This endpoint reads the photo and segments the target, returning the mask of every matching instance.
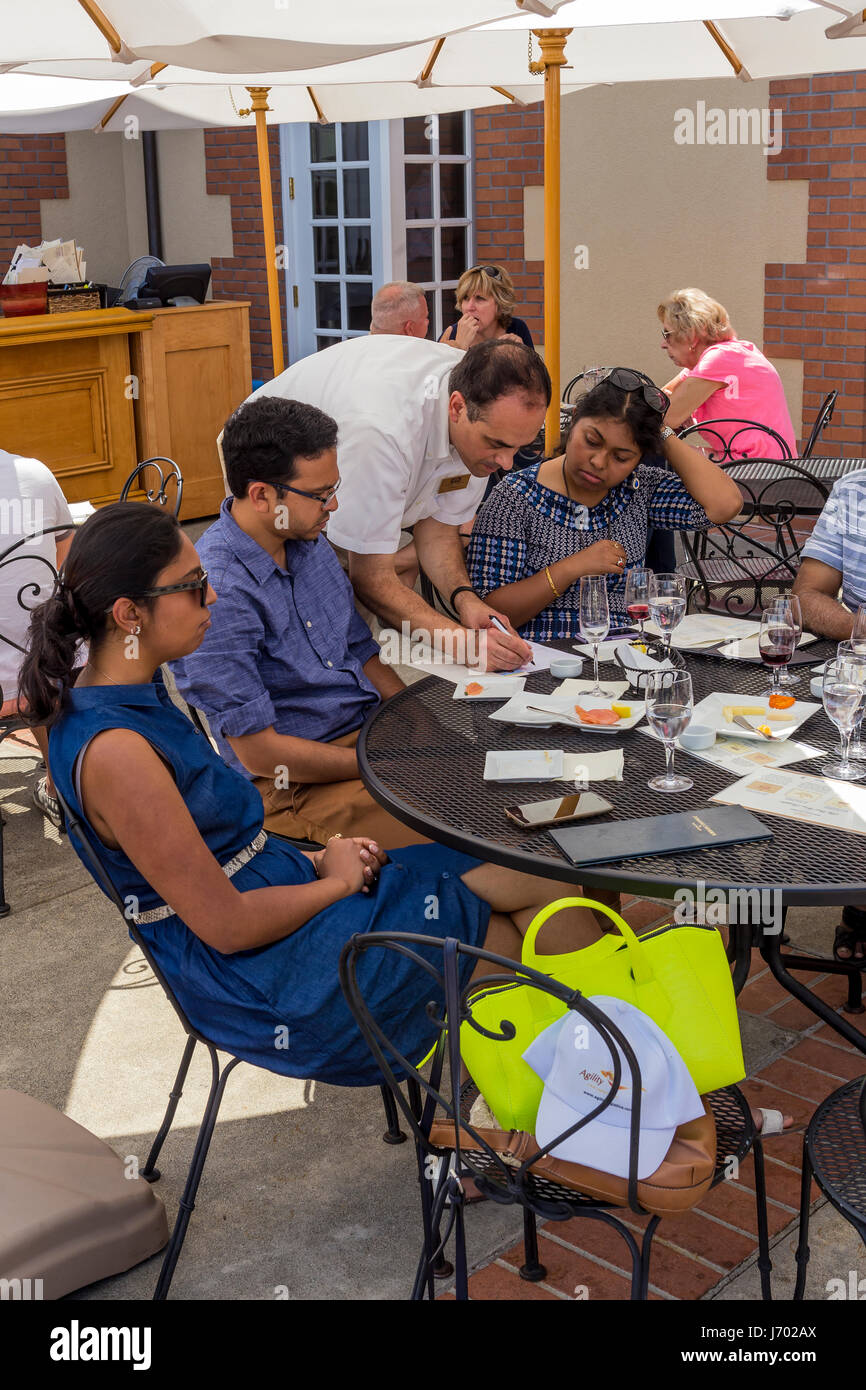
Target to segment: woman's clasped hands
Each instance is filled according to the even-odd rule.
[[[369,892],[370,885],[375,882],[382,867],[388,863],[388,856],[374,841],[366,837],[343,837],[338,835],[330,838],[323,849],[311,857],[319,880],[337,879],[346,884],[348,893]]]

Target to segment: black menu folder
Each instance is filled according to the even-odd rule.
[[[606,821],[591,825],[585,824],[551,830],[550,834],[575,865],[604,863],[643,856],[669,854],[770,838],[773,833],[750,812],[741,807],[723,806],[714,808],[618,821]]]

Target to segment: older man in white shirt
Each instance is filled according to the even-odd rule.
[[[329,539],[348,553],[349,574],[358,597],[387,624],[442,635],[485,629],[487,669],[512,669],[527,659],[530,650],[503,615],[497,614],[472,591],[458,527],[477,512],[489,478],[497,469],[510,469],[516,452],[536,438],[550,399],[550,380],[540,357],[522,344],[490,342],[472,348],[455,363],[454,349],[447,345],[387,335],[349,340],[298,362],[253,395],[280,395],[314,404],[338,421],[339,509],[329,521]],[[395,563],[402,531],[412,527],[418,559],[438,591],[451,601],[461,626],[447,620],[400,580]],[[490,625],[496,615],[505,631]]]

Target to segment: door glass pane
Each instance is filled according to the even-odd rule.
[[[439,164],[440,182],[441,214],[442,218],[466,218],[466,164]]]
[[[370,218],[370,203],[369,170],[365,169],[345,170],[343,174],[344,205],[343,216],[347,218]]]
[[[316,352],[321,351],[335,345],[340,339],[332,337],[316,337]]]
[[[441,291],[442,298],[443,320],[443,329],[453,323],[459,321],[460,315],[457,309],[455,292],[455,288],[443,288]]]
[[[342,158],[344,162],[367,161],[369,156],[368,126],[366,122],[342,123]]]
[[[431,154],[430,138],[431,128],[430,118],[421,116],[404,119],[404,149],[406,154]]]
[[[348,282],[346,286],[348,321],[347,329],[365,331],[369,330],[371,314],[370,309],[372,297],[372,286],[371,282],[356,283]]]
[[[441,277],[443,281],[458,280],[467,267],[466,260],[466,227],[441,227]]]
[[[314,218],[338,216],[338,201],[337,178],[336,172],[313,172],[311,176],[312,184],[312,205]]]
[[[310,158],[312,164],[327,162],[334,162],[336,158],[336,127],[332,124],[325,126],[317,124],[310,124]]]
[[[340,288],[338,283],[330,282],[316,282],[316,323],[318,328],[341,328]]]
[[[371,228],[368,226],[346,227],[344,231],[345,243],[345,273],[349,275],[372,275],[372,261]]]
[[[409,281],[421,284],[432,281],[434,277],[433,250],[433,228],[407,228],[407,277]]]
[[[405,164],[405,213],[407,221],[426,219],[433,216],[432,187],[432,178],[433,166],[428,164]]]
[[[465,144],[465,123],[463,113],[451,113],[438,116],[439,150],[440,155],[461,155],[466,153]]]
[[[314,226],[313,230],[314,246],[314,273],[319,274],[332,275],[339,274],[340,270],[339,261],[339,229],[335,226]]]

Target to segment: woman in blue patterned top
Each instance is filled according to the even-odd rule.
[[[618,367],[577,403],[564,454],[507,476],[486,499],[473,526],[467,565],[474,589],[509,617],[523,637],[540,641],[572,638],[579,634],[579,580],[584,575],[607,574],[611,617],[625,618],[625,577],[630,567],[645,565],[648,530],[699,530],[734,517],[742,507],[738,486],[715,464],[662,425],[669,399],[641,373]],[[664,455],[672,471],[642,463],[643,457]]]
[[[19,687],[34,722],[48,725],[51,772],[187,1015],[216,1045],[273,1071],[345,1085],[379,1084],[379,1072],[343,999],[337,974],[341,948],[355,932],[399,930],[459,939],[519,959],[520,938],[537,909],[562,895],[562,886],[475,860],[437,844],[397,849],[387,857],[369,837],[333,837],[323,849],[308,854],[263,831],[263,804],[255,786],[223,762],[167,693],[157,668],[198,648],[209,624],[208,607],[216,598],[193,545],[173,517],[149,505],[121,503],[102,508],[76,532],[54,596],[34,611]],[[390,951],[387,965],[372,952],[360,984],[378,1022],[409,1058],[422,1058],[436,1037],[425,1007],[434,992],[429,975],[408,959]],[[598,926],[587,908],[562,911],[545,930],[547,951],[569,951],[599,938]],[[77,652],[87,642],[87,661],[74,680]]]

